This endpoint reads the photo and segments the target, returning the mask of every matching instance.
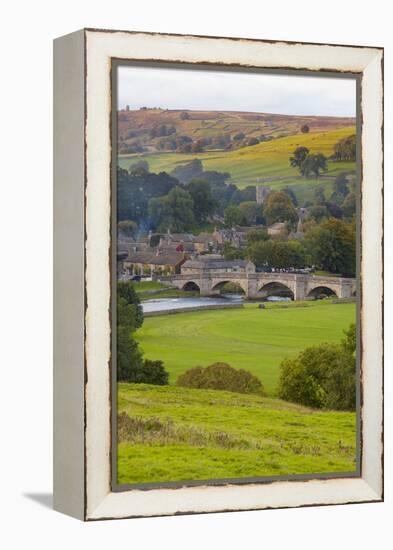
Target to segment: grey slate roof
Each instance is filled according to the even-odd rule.
[[[156,252],[146,251],[148,252],[137,252],[129,255],[126,261],[133,264],[163,265],[172,266],[176,266],[180,264],[184,259],[184,254],[180,252],[178,254],[177,252],[167,253],[157,255]]]

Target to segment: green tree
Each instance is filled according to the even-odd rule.
[[[314,204],[317,205],[325,205],[326,201],[326,199],[323,188],[321,187],[317,187],[314,191]]]
[[[244,215],[240,208],[234,205],[230,205],[225,209],[224,214],[224,222],[227,227],[233,227],[239,225],[245,224],[245,220]]]
[[[290,198],[294,206],[297,207],[298,205],[298,200],[295,193],[291,187],[287,186],[286,187],[282,189],[282,192],[286,193]]]
[[[346,339],[340,344],[324,343],[318,346],[307,348],[296,357],[291,359],[286,359],[281,363],[278,394],[281,399],[312,407],[341,410],[354,410],[356,406],[356,371],[355,350],[356,346],[355,331],[356,326],[352,325],[346,333]]]
[[[342,341],[341,344],[345,350],[353,355],[355,354],[356,350],[356,326],[353,322],[347,331],[344,331],[345,337]]]
[[[203,168],[202,161],[198,159],[194,159],[189,162],[185,164],[176,167],[171,174],[174,177],[180,182],[184,184],[188,183],[193,179],[200,178],[203,172]]]
[[[118,233],[123,235],[127,237],[135,237],[137,233],[138,229],[138,227],[137,223],[131,220],[123,220],[118,223]]]
[[[133,383],[168,384],[168,374],[165,370],[162,361],[153,361],[143,358],[143,354],[133,336],[133,333],[143,325],[143,312],[138,296],[131,281],[119,281],[117,285],[117,380]]]
[[[266,229],[264,228],[260,228],[256,229],[253,229],[248,232],[246,237],[247,241],[247,245],[249,246],[255,243],[269,240],[269,235]]]
[[[333,185],[333,193],[335,193],[344,197],[349,193],[349,191],[348,187],[349,181],[345,173],[340,173],[335,179]]]
[[[223,246],[222,254],[226,260],[244,259],[245,255],[245,251],[233,246],[230,242],[225,242]]]
[[[277,222],[288,222],[293,224],[297,221],[298,217],[296,210],[289,196],[285,192],[279,191],[272,191],[267,197],[263,205],[263,214],[268,224],[270,225]]]
[[[168,228],[174,232],[183,232],[191,229],[195,223],[193,210],[194,206],[194,202],[189,192],[179,187],[174,187],[166,196],[149,200],[149,214],[153,225],[160,231],[166,231]]]
[[[335,179],[333,185],[333,191],[329,201],[337,205],[342,205],[345,199],[349,192],[349,188],[348,187],[349,181],[347,178],[345,173],[340,173]]]
[[[292,157],[290,157],[290,165],[293,167],[298,168],[300,174],[307,178],[313,175],[316,177],[319,177],[321,171],[327,171],[327,158],[322,153],[310,154],[309,150],[305,147],[298,147],[294,152]]]
[[[323,223],[307,232],[304,240],[304,244],[311,257],[314,264],[324,270],[349,276],[354,276],[356,272],[356,238],[354,226],[334,218],[330,218]]]
[[[262,267],[267,266],[273,268],[301,268],[305,266],[305,251],[301,242],[293,240],[288,241],[284,241],[269,239],[271,240],[256,242],[247,247],[247,258],[251,261],[258,267]]]
[[[215,211],[216,203],[212,195],[209,183],[206,181],[198,179],[193,179],[187,186],[187,190],[190,194],[193,200],[193,205],[194,215],[197,222],[203,222]]]
[[[302,146],[295,149],[295,150],[292,157],[290,157],[290,165],[293,167],[300,169],[303,163],[306,159],[309,154],[309,149],[305,147]]]
[[[240,210],[243,214],[246,224],[247,225],[255,225],[260,219],[262,214],[262,210],[260,205],[255,201],[246,201],[239,204],[238,206]]]
[[[164,196],[169,193],[171,189],[178,185],[178,181],[164,172],[157,174],[149,173],[144,170],[137,171],[129,173],[119,167],[117,181],[117,212],[119,221],[126,220],[132,220],[139,224],[145,223],[148,218],[148,203],[151,198]]]
[[[349,136],[338,141],[334,146],[334,150],[333,159],[337,161],[356,161],[356,137],[353,133],[353,135]]]
[[[318,178],[321,171],[327,171],[328,169],[327,162],[327,158],[321,152],[316,154],[312,154],[308,155],[300,167],[300,172],[304,177],[308,178],[313,175]]]
[[[127,326],[117,325],[117,377],[118,381],[134,382],[138,373],[142,367],[143,363],[143,355],[138,346],[137,342],[132,337],[129,327]]]
[[[164,364],[161,360],[153,360],[145,359],[140,367],[136,373],[135,378],[135,382],[150,384],[161,385],[168,385],[169,375],[165,369]]]
[[[317,223],[319,223],[323,220],[327,219],[329,217],[329,213],[326,207],[322,205],[318,205],[311,207],[309,211],[309,215],[310,219],[314,219]]]
[[[118,324],[130,326],[132,331],[133,331],[142,326],[144,318],[143,314],[143,310],[138,296],[131,281],[118,281],[117,286],[117,295],[118,309],[125,308],[132,305],[132,309],[128,308],[127,311],[121,313],[123,319],[129,318],[129,322],[124,321]],[[133,312],[131,316],[131,311]],[[118,315],[119,317],[119,310]]]
[[[351,220],[352,218],[356,213],[356,198],[355,193],[351,192],[349,192],[341,206],[343,215],[347,220]]]

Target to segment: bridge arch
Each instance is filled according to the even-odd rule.
[[[308,292],[307,297],[307,298],[320,299],[326,297],[334,296],[337,297],[337,293],[335,289],[329,286],[321,285],[320,286],[316,286]]]
[[[259,288],[258,293],[263,293],[266,297],[271,296],[277,296],[288,297],[294,300],[294,293],[292,289],[287,285],[281,282],[277,281],[273,281],[266,283],[261,287]]]
[[[233,289],[228,291],[234,293],[247,294],[247,287],[245,288],[243,284],[243,281],[239,281],[228,279],[229,280],[224,280],[214,283],[211,289],[212,293],[219,292],[223,291],[225,289],[226,285],[230,285]]]
[[[188,281],[182,286],[182,290],[187,291],[196,291],[200,292],[200,286],[194,281]]]

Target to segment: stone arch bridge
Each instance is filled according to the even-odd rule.
[[[349,298],[356,295],[356,279],[351,278],[329,277],[287,273],[263,273],[209,272],[208,274],[194,273],[180,274],[159,278],[159,280],[170,284],[175,288],[187,290],[199,290],[201,296],[212,296],[218,294],[225,283],[234,283],[241,287],[246,297],[250,299],[263,298],[272,293],[272,289],[289,291],[292,295],[294,300],[310,299],[321,293],[334,294],[339,298]]]

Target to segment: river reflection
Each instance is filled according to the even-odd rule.
[[[214,297],[205,297],[195,296],[187,298],[172,298],[152,299],[141,303],[144,312],[147,313],[180,309],[195,308],[208,308],[212,306],[231,304],[240,304],[244,302],[244,296],[235,294],[227,294]],[[277,296],[269,296],[266,301],[286,301],[291,299]]]

